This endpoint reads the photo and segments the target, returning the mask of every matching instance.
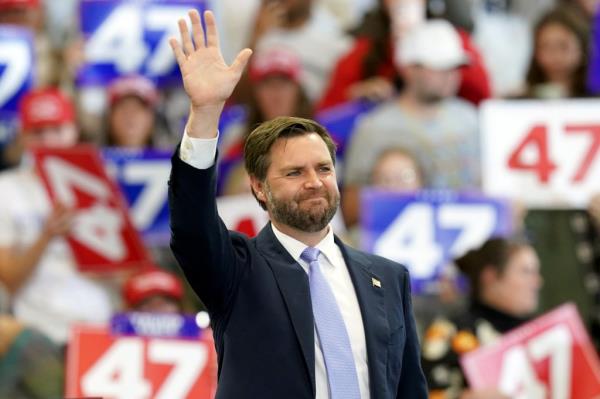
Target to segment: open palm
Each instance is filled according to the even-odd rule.
[[[189,12],[189,17],[192,24],[193,42],[191,37],[185,19],[179,19],[179,28],[181,36],[181,44],[174,38],[170,39],[170,43],[181,71],[184,87],[194,108],[202,108],[222,105],[230,96],[239,80],[244,69],[252,53],[250,49],[245,49],[240,52],[230,67],[224,61],[219,45],[219,39],[214,14],[210,11],[206,11],[204,15],[206,26],[206,32],[204,32],[198,12],[194,10]]]

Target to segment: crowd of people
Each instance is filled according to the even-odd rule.
[[[250,63],[227,108],[241,110],[240,116],[220,130],[219,157],[229,165],[222,178],[221,195],[250,195],[250,183],[241,158],[245,139],[258,124],[283,115],[322,119],[350,104],[360,104],[360,109],[337,162],[342,192],[339,236],[360,245],[361,191],[366,188],[408,194],[427,189],[479,192],[483,190],[480,107],[486,99],[541,100],[592,98],[598,95],[588,86],[595,18],[600,10],[600,0],[299,0],[212,0],[220,25],[226,59],[245,47],[255,49]],[[34,86],[20,98],[15,118],[14,132],[0,137],[0,214],[0,398],[62,398],[65,355],[71,325],[81,322],[105,323],[119,310],[166,312],[197,312],[203,307],[182,283],[168,248],[153,248],[154,261],[135,273],[93,275],[80,272],[66,239],[73,223],[73,211],[63,204],[51,202],[26,150],[33,145],[65,149],[81,143],[129,149],[173,149],[180,140],[189,105],[179,85],[162,86],[146,76],[126,74],[99,88],[77,84],[77,72],[86,61],[85,42],[77,27],[78,1],[0,0],[0,27],[17,25],[31,31],[34,39]],[[462,398],[497,397],[469,390],[458,363],[459,355],[487,343],[559,303],[575,300],[596,345],[600,349],[600,194],[590,198],[587,209],[530,210],[517,198],[512,198],[513,231],[507,238],[490,237],[481,247],[472,249],[448,264],[449,274],[462,274],[468,282],[467,295],[452,281],[441,281],[435,298],[414,298],[422,349],[422,362],[432,398]]]

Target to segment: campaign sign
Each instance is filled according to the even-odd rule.
[[[593,24],[589,59],[587,84],[589,92],[596,94],[600,94],[600,7],[596,6],[597,10],[594,19]]]
[[[492,236],[505,236],[511,232],[511,220],[509,207],[504,201],[473,194],[461,194],[445,191],[426,191],[413,194],[400,194],[367,189],[361,193],[361,247],[365,250],[403,264],[407,267],[411,275],[413,291],[417,293],[426,293],[435,290],[435,283],[446,265],[450,260],[463,254],[468,250],[479,246]]]
[[[25,93],[34,85],[34,74],[35,68],[33,39],[33,35],[30,30],[10,25],[0,25],[0,111],[17,111],[19,99]]]
[[[138,235],[129,218],[126,203],[117,187],[108,177],[96,147],[82,145],[75,147],[62,149],[46,148],[33,148],[32,152],[36,163],[36,168],[53,203],[61,203],[75,211],[74,221],[68,240],[79,268],[83,271],[106,272],[136,267],[148,261],[147,254]]]
[[[331,134],[337,146],[337,156],[343,158],[348,144],[357,122],[361,116],[375,107],[376,103],[365,101],[353,101],[330,108],[317,114],[314,118],[325,127]]]
[[[566,304],[508,333],[497,342],[467,353],[461,357],[461,364],[470,385],[473,389],[488,388],[495,388],[512,399],[594,399],[600,397],[600,362],[574,305]]]
[[[246,195],[218,197],[217,202],[217,206],[219,215],[228,229],[243,233],[250,237],[255,237],[268,221],[268,215],[260,206],[251,194]]]
[[[576,100],[546,101],[511,101],[493,100],[485,102],[481,107],[481,115],[483,184],[486,193],[517,198],[532,207],[553,208],[585,207],[593,194],[598,192],[600,177],[600,115],[600,100]]]
[[[113,334],[107,327],[86,326],[82,325],[72,329],[67,355],[66,376],[66,397],[100,397],[108,399],[213,399],[216,389],[217,363],[211,329],[202,330],[201,334],[193,339],[186,338],[126,335]]]
[[[189,338],[193,339],[199,336],[200,330],[195,317],[177,313],[132,312],[126,313],[117,313],[111,318],[110,325],[110,329],[113,334],[124,335],[137,335],[167,337]]]
[[[78,74],[77,81],[83,85],[104,85],[119,76],[133,74],[143,75],[154,81],[159,85],[180,84],[181,78],[177,65],[168,41],[171,36],[179,37],[178,20],[186,16],[189,9],[197,9],[200,13],[209,8],[210,0],[81,0],[80,5],[80,19],[81,31],[85,41],[84,51],[86,62]]]
[[[106,148],[101,151],[108,171],[117,182],[129,205],[129,214],[133,223],[141,233],[146,244],[151,245],[167,245],[170,238],[168,202],[168,180],[170,175],[172,150],[157,150],[151,149],[137,150],[114,148]]]
[[[0,150],[7,144],[13,141],[18,131],[18,114],[15,112],[5,112],[0,109]]]

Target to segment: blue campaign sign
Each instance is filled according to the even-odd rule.
[[[594,18],[591,41],[590,52],[590,57],[588,71],[588,88],[591,93],[598,94],[600,93],[600,7],[597,7],[597,11]]]
[[[471,194],[461,194],[444,191],[426,191],[413,194],[397,194],[372,190],[364,190],[361,196],[361,245],[363,249],[403,264],[410,270],[414,293],[426,293],[434,290],[436,281],[449,261],[471,249],[480,246],[484,241],[493,236],[505,236],[511,233],[511,216],[508,204],[504,201]]]
[[[343,158],[346,148],[356,123],[361,116],[375,107],[376,103],[365,101],[354,101],[337,106],[318,113],[314,118],[329,131],[337,145],[337,156]]]
[[[147,245],[167,245],[170,238],[169,220],[167,200],[168,190],[167,184],[171,168],[170,159],[173,151],[167,150],[129,150],[113,148],[106,148],[102,153],[110,175],[115,178],[129,204],[132,221],[142,235]]]
[[[110,321],[111,333],[117,335],[127,335],[195,339],[200,336],[201,328],[197,325],[195,316],[173,313],[154,313],[133,312],[129,313],[118,313],[113,316]]]
[[[201,13],[210,7],[210,0],[82,0],[80,4],[80,16],[81,30],[85,40],[85,53],[86,63],[78,73],[77,82],[82,85],[104,85],[120,75],[137,74],[146,76],[160,86],[180,83],[180,74],[168,41],[170,37],[179,35],[177,20],[186,16],[189,9],[195,8]]]
[[[33,35],[30,30],[14,26],[4,25],[0,25],[0,111],[9,112],[17,112],[19,99],[34,85],[34,75],[35,67],[34,56]]]
[[[18,114],[15,112],[7,112],[0,110],[0,150],[9,143],[12,142],[17,133],[18,129]]]

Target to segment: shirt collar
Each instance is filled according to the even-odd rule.
[[[293,258],[296,261],[300,260],[300,257],[302,253],[308,246],[294,238],[280,231],[271,223],[272,230],[278,240]],[[335,263],[331,261],[336,258],[335,257],[336,246],[332,227],[329,224],[327,234],[317,246],[316,246],[332,265]]]

